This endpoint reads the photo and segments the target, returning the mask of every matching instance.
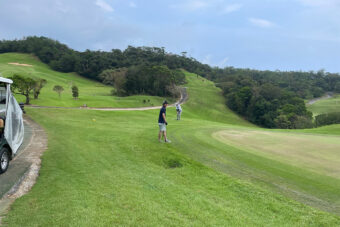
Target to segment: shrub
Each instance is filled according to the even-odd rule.
[[[319,115],[315,117],[315,126],[318,127],[326,125],[336,124],[340,124],[340,112],[335,112],[331,113],[328,113]]]
[[[57,92],[59,96],[60,99],[61,94],[64,90],[64,88],[63,87],[59,85],[55,85],[53,89],[53,91]]]
[[[79,95],[79,90],[77,86],[75,85],[73,85],[72,88],[72,95],[74,99],[78,99]]]

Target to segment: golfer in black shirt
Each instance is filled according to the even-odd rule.
[[[158,122],[159,128],[159,133],[158,138],[160,143],[161,142],[162,136],[163,134],[164,140],[166,143],[170,143],[171,141],[168,140],[166,134],[166,127],[168,123],[167,124],[166,117],[166,108],[169,102],[165,101],[164,100],[162,108],[160,110]]]

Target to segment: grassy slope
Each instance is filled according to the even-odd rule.
[[[313,112],[314,116],[321,114],[333,112],[340,112],[340,95],[337,95],[329,99],[326,99],[318,101],[315,103],[311,105],[308,105],[307,107],[309,111]]]
[[[128,112],[108,112],[71,110],[29,109],[29,114],[47,130],[49,138],[49,149],[44,155],[39,179],[31,192],[15,202],[5,222],[13,226],[48,226],[53,225],[66,226],[107,226],[111,225],[166,226],[220,226],[224,225],[241,226],[335,226],[340,225],[340,218],[331,214],[322,212],[293,201],[257,185],[240,180],[222,173],[224,169],[243,166],[240,171],[253,168],[257,171],[254,163],[267,164],[270,160],[263,159],[216,141],[210,134],[216,131],[230,128],[242,130],[245,126],[255,128],[232,113],[224,106],[218,90],[212,84],[193,75],[188,75],[190,100],[183,107],[183,121],[176,122],[174,108],[168,108],[169,134],[174,143],[168,144],[158,143],[156,136],[158,111]],[[168,168],[173,163],[179,163],[183,166],[179,168]],[[281,163],[275,168],[287,167]]]
[[[334,177],[333,170],[328,168],[326,172],[324,167],[328,164],[324,162],[319,165],[319,161],[317,157],[313,157],[318,151],[314,149],[314,154],[309,151],[310,144],[297,144],[302,150],[296,149],[289,152],[295,155],[300,154],[300,160],[291,160],[276,151],[275,148],[279,150],[283,150],[287,148],[287,143],[294,147],[293,141],[287,140],[278,141],[276,132],[284,132],[291,137],[304,143],[312,142],[320,146],[321,145],[329,142],[327,137],[315,135],[307,138],[306,133],[317,134],[326,134],[338,136],[340,133],[340,127],[336,126],[311,130],[294,130],[287,132],[287,130],[269,130],[257,128],[239,128],[240,121],[229,117],[235,115],[226,115],[228,125],[223,125],[211,122],[204,124],[198,123],[195,130],[189,127],[185,128],[176,128],[176,134],[174,135],[182,148],[181,152],[187,155],[193,159],[221,172],[254,182],[302,202],[318,208],[340,214],[340,181],[338,177]],[[217,141],[215,133],[226,130],[237,132],[252,131],[254,135],[266,133],[271,139],[260,137],[261,140],[247,141],[247,138],[243,138],[243,143],[231,143],[231,140]],[[337,166],[340,162],[337,148],[328,151],[335,159],[327,161]],[[191,103],[200,103],[206,95],[202,95],[197,91],[195,100],[191,99]],[[275,149],[269,154],[263,151],[267,142]],[[312,159],[317,165],[313,165],[302,158],[304,155],[308,159]],[[256,143],[257,149],[256,151],[249,149],[251,145],[250,142]],[[336,137],[332,136],[331,140],[333,144],[338,144]],[[210,114],[211,119],[219,119],[216,115]],[[326,149],[332,144],[328,144],[320,149]],[[329,157],[323,157],[323,159],[329,159]],[[196,114],[199,110],[195,109]],[[200,87],[197,83],[195,86]],[[325,152],[321,150],[321,154]]]
[[[41,90],[41,94],[38,100],[32,100],[32,104],[47,106],[54,106],[77,107],[86,104],[91,107],[136,107],[143,106],[160,105],[164,98],[148,96],[131,96],[122,98],[120,97],[115,97],[110,95],[111,87],[81,77],[74,73],[62,73],[54,71],[31,55],[15,53],[8,53],[4,54],[0,54],[0,73],[5,77],[11,76],[16,73],[20,75],[36,78],[43,78],[47,80],[46,86]],[[72,84],[78,85],[79,91],[79,99],[74,101],[71,90]],[[52,90],[55,85],[62,85],[65,89],[60,99],[57,94],[57,93]],[[26,64],[33,65],[33,67],[26,67],[7,64],[15,62],[22,64]],[[17,95],[18,102],[24,102],[25,98],[23,96]],[[144,104],[142,100],[149,100],[151,101]]]

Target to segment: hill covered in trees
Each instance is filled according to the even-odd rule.
[[[250,121],[258,125],[271,128],[309,128],[314,126],[311,112],[307,111],[304,100],[322,96],[326,92],[340,92],[340,74],[328,73],[322,70],[315,72],[300,72],[262,71],[257,70],[243,69],[226,68],[224,69],[215,69],[212,79],[223,89],[223,93],[227,100],[228,107],[246,118]]]
[[[101,51],[95,51],[87,50],[83,52],[76,51],[57,41],[44,37],[37,37],[28,37],[21,40],[7,40],[0,41],[0,53],[15,52],[28,53],[36,55],[41,61],[47,64],[54,70],[64,72],[76,72],[85,77],[98,80],[101,80],[99,76],[101,72],[107,69],[128,67],[140,65],[164,65],[171,69],[183,68],[190,72],[195,72],[206,77],[210,69],[209,65],[204,65],[192,58],[187,58],[184,54],[180,56],[175,54],[167,53],[164,48],[152,47],[135,47],[129,46],[123,51],[119,49],[113,49],[109,52]]]
[[[326,92],[340,92],[340,75],[336,73],[328,73],[322,70],[316,72],[312,71],[308,72],[294,71],[287,72],[277,71],[264,71],[227,67],[223,69],[203,64],[193,58],[186,57],[185,53],[179,55],[166,52],[164,48],[152,47],[136,47],[128,46],[125,50],[115,49],[108,51],[95,51],[87,50],[83,52],[76,51],[57,41],[44,37],[29,37],[19,40],[6,40],[0,41],[0,53],[14,52],[29,53],[36,55],[41,61],[49,65],[52,69],[62,72],[76,72],[80,75],[114,86],[116,94],[120,96],[138,94],[161,95],[175,95],[176,91],[173,86],[184,83],[184,77],[179,68],[190,72],[195,73],[215,82],[223,91],[228,107],[252,122],[261,126],[272,128],[301,128],[312,127],[312,114],[306,110],[304,99],[319,97]]]

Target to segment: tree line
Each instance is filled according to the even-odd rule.
[[[307,110],[304,100],[292,92],[281,88],[270,83],[260,84],[253,80],[247,79],[237,78],[235,79],[224,83],[223,89],[223,93],[226,98],[226,102],[229,108],[241,115],[251,122],[258,125],[269,128],[284,128],[288,129],[307,128],[313,127],[312,117],[312,113]]]
[[[215,82],[223,91],[227,104],[232,110],[258,125],[271,128],[294,128],[313,127],[311,112],[307,111],[303,100],[322,96],[326,92],[340,92],[340,75],[336,73],[328,73],[323,70],[317,72],[287,71],[264,71],[249,69],[241,69],[232,67],[220,68],[201,63],[195,59],[187,56],[185,52],[180,55],[166,52],[163,47],[136,47],[128,46],[125,50],[113,49],[109,51],[93,51],[87,50],[83,52],[76,51],[57,41],[44,37],[31,36],[20,40],[6,40],[0,41],[0,53],[13,52],[32,53],[55,70],[63,72],[76,72],[85,77],[97,80],[115,87],[113,94],[122,96],[126,95],[141,94],[157,95],[162,96],[173,95],[176,91],[174,85],[184,83],[184,77],[179,69],[183,69],[195,73]]]
[[[320,125],[313,120],[312,113],[307,111],[304,99],[309,99],[322,96],[326,92],[340,92],[340,75],[335,73],[327,73],[323,70],[316,72],[292,72],[270,71],[263,71],[247,69],[237,69],[230,67],[223,69],[217,69],[211,76],[216,83],[223,91],[228,107],[237,113],[243,116],[251,122],[264,127],[273,128],[288,128],[292,129],[299,128],[309,128]]]
[[[321,114],[315,117],[315,127],[319,127],[327,125],[336,124],[340,124],[340,112],[331,112],[333,113],[329,113]]]
[[[128,68],[133,66],[144,65],[152,66],[159,65],[163,65],[172,70],[179,69],[181,68],[191,72],[195,72],[203,76],[207,76],[206,72],[211,68],[207,65],[202,64],[193,58],[186,57],[185,53],[183,51],[182,55],[178,55],[166,52],[164,48],[152,47],[135,47],[129,46],[123,51],[119,49],[113,49],[109,52],[103,51],[93,51],[87,50],[83,52],[76,51],[57,41],[44,37],[31,36],[18,40],[4,40],[0,41],[0,53],[15,52],[28,53],[36,55],[41,61],[47,64],[54,70],[62,72],[75,72],[85,77],[97,80],[102,81],[99,76],[104,70],[109,69]]]
[[[214,72],[210,74],[210,78],[214,81],[221,87],[228,87],[232,86],[237,77],[243,80],[249,80],[259,85],[269,83],[282,89],[293,92],[297,96],[304,99],[310,99],[322,96],[326,92],[333,92],[340,93],[340,74],[336,73],[330,73],[320,70],[316,72],[312,71],[307,72],[297,71],[264,71],[248,69],[240,69],[231,67],[227,67],[223,69],[215,68]]]
[[[138,65],[136,66],[132,66],[128,68],[124,68],[112,69],[104,70],[98,77],[104,82],[102,83],[114,86],[115,90],[113,90],[113,95],[123,96],[141,94],[149,94],[149,95],[165,97],[170,96],[177,97],[179,96],[179,92],[176,85],[180,85],[185,83],[185,74],[180,70],[171,70],[166,66],[158,66]]]
[[[249,78],[261,84],[270,83],[282,88],[293,92],[298,96],[302,98],[308,98],[321,97],[326,91],[340,92],[340,75],[337,73],[328,73],[323,70],[316,72],[312,71],[308,72],[294,71],[287,72],[283,71],[264,71],[249,69],[242,69],[231,67],[222,68],[214,67],[202,63],[191,57],[187,57],[185,51],[180,55],[166,52],[164,47],[138,47],[128,46],[125,50],[113,49],[110,51],[93,51],[87,50],[83,52],[76,51],[61,43],[55,40],[44,37],[31,36],[18,40],[4,40],[0,41],[0,53],[13,52],[17,52],[34,54],[43,62],[47,64],[56,71],[67,72],[76,72],[82,76],[100,81],[103,81],[99,75],[105,70],[110,69],[127,68],[140,65],[157,66],[162,65],[166,66],[171,70],[184,69],[190,72],[195,73],[215,82],[223,85],[223,82],[229,82],[231,78],[236,77]]]

